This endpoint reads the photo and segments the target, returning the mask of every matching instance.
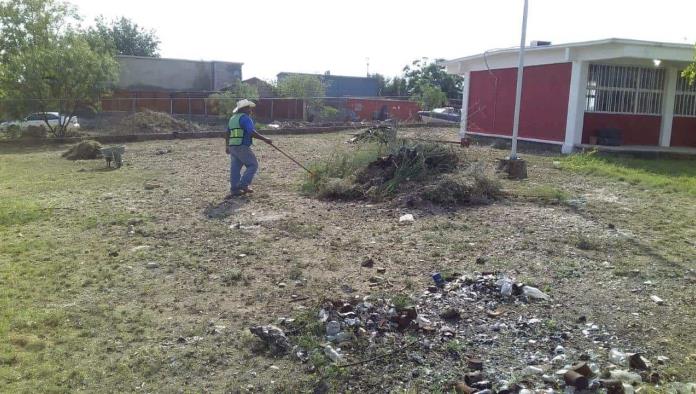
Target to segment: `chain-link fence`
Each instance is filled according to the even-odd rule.
[[[95,135],[93,136],[223,131],[236,102],[242,98],[211,92],[118,92],[106,97],[102,97],[96,105],[74,100],[0,100],[0,139],[11,139],[25,137],[33,138],[53,136]],[[253,100],[257,104],[252,115],[260,129],[290,129],[348,125],[378,121],[391,120],[401,123],[416,123],[421,121],[420,104],[406,97],[331,97],[285,98],[265,97]],[[456,109],[460,102],[450,102]]]
[[[62,124],[67,135],[121,135],[184,132],[222,131],[237,101],[242,98],[221,95],[217,92],[119,92],[101,98],[96,106],[73,100],[46,100],[28,99],[21,102],[0,101],[0,137],[5,138],[52,136]],[[379,121],[391,119],[401,123],[421,122],[419,104],[405,97],[332,97],[286,98],[265,97],[253,100],[256,104],[253,115],[260,129],[310,128]],[[11,117],[10,113],[22,115]],[[75,117],[68,121],[71,114]]]

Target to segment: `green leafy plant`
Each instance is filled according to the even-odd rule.
[[[209,103],[212,112],[216,112],[220,115],[226,117],[232,116],[234,108],[236,108],[237,101],[245,98],[251,100],[257,100],[259,97],[259,93],[256,87],[243,82],[235,82],[225,91],[221,93],[215,93],[209,97]]]
[[[439,107],[447,103],[447,95],[440,88],[429,83],[423,83],[419,88],[412,98],[419,102],[422,108],[427,110]]]

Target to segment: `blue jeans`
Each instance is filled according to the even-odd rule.
[[[236,192],[251,185],[253,179],[258,169],[258,161],[250,146],[243,146],[230,146],[231,167],[230,168],[230,178],[231,192]],[[246,167],[243,175],[241,175],[242,166]]]

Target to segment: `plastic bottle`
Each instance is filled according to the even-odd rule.
[[[331,321],[327,323],[326,328],[326,332],[327,336],[334,336],[338,334],[341,330],[341,324],[336,321]]]
[[[324,348],[325,355],[326,354],[333,362],[337,363],[342,361],[342,357],[339,352],[329,345]]]
[[[610,378],[613,380],[618,380],[624,383],[629,385],[642,383],[642,379],[640,375],[632,372],[620,370],[614,370],[610,372]]]
[[[522,290],[524,295],[528,298],[536,299],[540,299],[547,300],[551,298],[548,295],[544,293],[540,290],[534,287],[530,286],[524,286]]]
[[[508,279],[503,279],[503,282],[501,286],[501,295],[505,297],[510,297],[512,296],[513,286],[512,282]]]
[[[626,354],[615,348],[612,348],[610,351],[609,358],[611,362],[617,365],[622,366],[627,366],[628,364],[628,359]]]

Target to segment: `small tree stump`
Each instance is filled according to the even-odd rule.
[[[505,158],[507,159],[499,159],[497,171],[507,173],[510,179],[527,179],[527,164],[525,160],[519,158],[513,159]]]

